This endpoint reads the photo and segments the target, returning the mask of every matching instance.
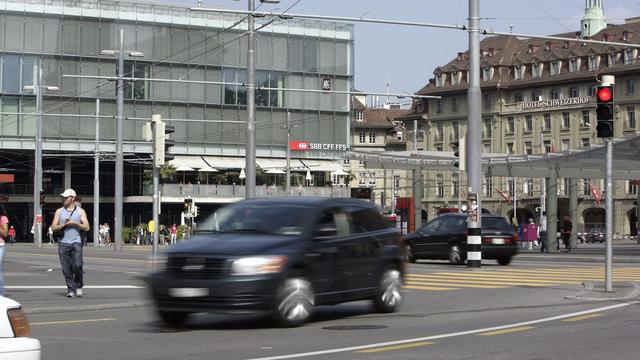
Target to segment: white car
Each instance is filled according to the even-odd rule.
[[[19,303],[11,299],[0,296],[0,360],[39,360],[41,357],[41,345],[39,340],[29,337],[30,329],[26,314],[22,309]]]

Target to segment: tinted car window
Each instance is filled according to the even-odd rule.
[[[420,231],[424,233],[432,233],[437,231],[440,225],[441,221],[440,219],[435,219],[420,228]]]
[[[300,235],[309,224],[314,214],[314,209],[310,206],[294,204],[278,204],[244,203],[244,202],[227,206],[220,209],[210,216],[203,222],[199,224],[198,231],[203,232],[252,232],[287,235]]]
[[[449,232],[453,232],[462,231],[466,226],[466,219],[462,217],[456,217],[448,217],[441,219],[441,224],[439,229]]]
[[[340,236],[345,236],[350,233],[349,226],[350,228],[349,219],[345,213],[338,209],[331,209],[324,212],[321,216],[318,224],[318,228],[335,228],[335,235]]]
[[[367,232],[385,229],[387,226],[384,219],[382,217],[378,212],[371,208],[352,208],[351,211],[351,217],[353,222],[354,228],[354,232],[358,233]]]
[[[482,230],[491,230],[510,231],[514,231],[513,226],[508,223],[506,219],[498,217],[483,217],[481,221],[482,221]]]

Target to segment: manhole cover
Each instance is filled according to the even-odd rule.
[[[174,333],[190,331],[187,329],[165,328],[148,328],[146,329],[133,329],[129,330],[129,332],[138,333]]]
[[[369,330],[382,329],[387,327],[388,326],[380,325],[348,325],[344,326],[331,326],[323,327],[323,329],[328,330]]]

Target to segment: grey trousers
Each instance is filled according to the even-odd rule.
[[[62,272],[67,286],[68,292],[72,292],[75,293],[75,289],[83,287],[83,267],[82,244],[80,243],[67,244],[63,243],[58,243],[58,251],[62,269]]]

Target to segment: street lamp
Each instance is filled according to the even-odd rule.
[[[114,223],[114,243],[116,251],[122,251],[122,245],[123,193],[124,164],[123,153],[123,117],[124,95],[124,57],[125,53],[124,48],[124,30],[120,28],[119,35],[119,49],[101,50],[100,55],[118,56],[117,77],[117,81],[116,85],[117,89],[116,128],[116,147],[115,170]],[[131,51],[127,53],[131,57],[144,57],[143,53],[135,51]]]
[[[38,69],[38,80],[37,85],[28,85],[23,87],[23,90],[31,91],[36,94],[36,114],[35,144],[34,185],[34,203],[33,207],[34,229],[34,245],[38,247],[42,247],[42,223],[43,219],[40,201],[40,197],[42,190],[42,102],[43,90],[54,91],[60,91],[59,87],[55,86],[47,86],[43,85],[43,74],[42,61],[40,61]]]

